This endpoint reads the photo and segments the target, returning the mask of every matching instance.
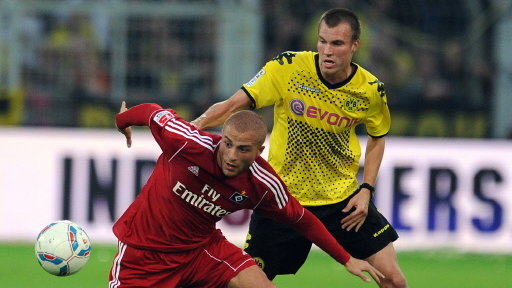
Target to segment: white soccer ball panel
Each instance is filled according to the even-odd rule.
[[[65,260],[69,258],[73,255],[73,251],[70,243],[67,238],[63,239],[62,240],[62,236],[59,236],[59,233],[52,233],[56,231],[51,231],[51,236],[42,235],[36,245],[36,252],[42,252],[53,255]]]
[[[85,266],[85,265],[88,261],[89,257],[73,257],[67,262],[69,269],[69,275],[73,274],[77,272]]]

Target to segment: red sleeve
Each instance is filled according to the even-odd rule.
[[[144,103],[146,104],[141,104],[128,109],[124,112],[117,114],[115,119],[116,125],[119,129],[123,129],[130,126],[149,126],[150,120],[151,115],[156,111],[162,109],[160,105],[153,103]]]
[[[303,208],[304,210],[304,214],[302,218],[295,223],[290,223],[291,226],[297,231],[315,244],[327,253],[332,257],[339,262],[344,265],[350,259],[351,255],[342,247],[325,227],[322,222],[307,209]]]
[[[288,203],[284,209],[274,210],[271,212],[264,210],[260,211],[268,217],[291,226],[296,231],[311,241],[328,254],[343,265],[349,260],[351,256],[337,241],[318,218],[308,210],[303,207],[294,197],[290,195]]]
[[[263,190],[275,192],[266,194],[266,199],[261,206],[255,207],[255,211],[263,214],[267,217],[291,226],[296,231],[311,241],[339,262],[344,264],[350,259],[351,255],[342,247],[325,227],[321,221],[308,210],[303,207],[288,191],[285,185],[275,172],[268,162],[257,160],[257,163],[263,167],[267,172],[265,180],[274,185],[266,186],[269,188]]]

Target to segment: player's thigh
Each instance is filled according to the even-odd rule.
[[[365,259],[377,253],[386,247],[391,243],[398,239],[398,235],[396,231],[389,222],[378,210],[372,202],[371,202],[368,208],[368,214],[364,223],[358,231],[353,230],[349,231],[339,228],[336,230],[331,230],[331,232],[338,241],[354,258]],[[348,214],[347,213],[339,214],[340,219],[333,222],[327,223],[324,220],[324,224],[327,226],[337,222],[338,226],[341,219]]]
[[[398,261],[393,243],[389,243],[389,244],[378,252],[367,258],[366,260],[381,272],[386,277],[381,280],[381,287],[396,287],[398,288],[407,287],[407,282],[403,273],[399,266]]]
[[[395,249],[394,248],[393,243],[389,243],[388,245],[376,253],[367,258],[366,260],[387,277],[385,279],[399,282],[404,281],[404,276],[399,266],[399,265]]]
[[[202,251],[189,267],[186,279],[189,286],[194,287],[208,288],[225,287],[230,281],[238,276],[242,272],[251,267],[257,267],[255,262],[249,254],[245,253],[242,249],[231,243],[225,239],[220,239],[212,243],[201,249]],[[257,269],[263,274],[259,268]]]
[[[169,263],[157,252],[132,248],[123,243],[120,243],[118,253],[115,258],[109,277],[109,288],[147,287],[176,287],[180,281],[181,277],[180,272],[180,264]]]
[[[272,288],[276,287],[267,277],[263,271],[259,267],[255,265],[247,268],[243,270],[234,278],[229,282],[227,287],[230,288]]]
[[[280,274],[295,274],[304,263],[311,248],[311,242],[298,233],[287,225],[279,223],[255,213],[253,213],[245,246],[245,251],[250,254],[264,271],[270,279]]]

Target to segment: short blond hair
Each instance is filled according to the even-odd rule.
[[[235,113],[228,117],[224,123],[223,128],[230,127],[234,128],[238,132],[242,133],[252,131],[258,135],[258,142],[262,145],[266,138],[268,128],[260,115],[253,111],[247,110],[242,110]]]

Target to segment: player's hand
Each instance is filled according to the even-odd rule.
[[[122,133],[124,135],[126,139],[127,147],[130,148],[132,143],[132,129],[131,127],[127,127],[123,129],[120,129],[118,126],[118,131]],[[125,101],[122,101],[119,113],[121,113],[127,110]]]
[[[368,214],[368,208],[371,197],[371,192],[367,189],[363,188],[363,190],[359,192],[349,201],[347,205],[341,212],[347,213],[351,212],[348,216],[344,217],[341,221],[341,228],[350,231],[354,228],[357,233],[365,221]]]
[[[371,279],[365,274],[362,272],[366,272],[378,283],[380,283],[380,280],[386,277],[382,273],[366,261],[351,257],[347,263],[345,263],[345,268],[351,273],[359,277],[366,282],[371,282]]]

